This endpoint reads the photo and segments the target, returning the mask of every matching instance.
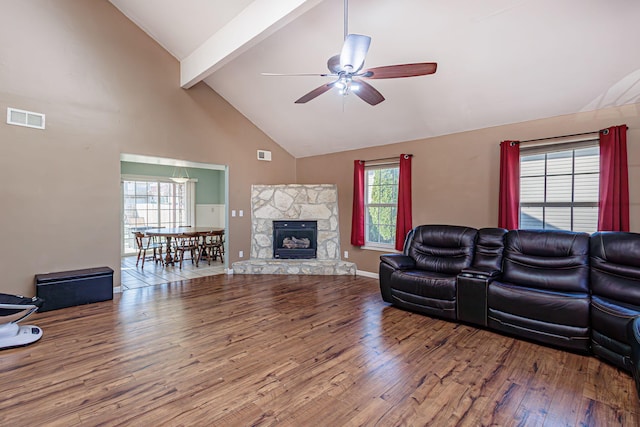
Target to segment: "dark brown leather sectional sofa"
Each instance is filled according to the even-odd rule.
[[[429,315],[472,324],[568,350],[593,354],[633,374],[640,391],[640,261],[640,234],[621,232],[598,232],[591,235],[586,233],[546,230],[507,230],[496,228],[477,229],[469,227],[446,225],[423,225],[415,228],[407,235],[403,254],[382,254],[379,273],[382,299],[398,307]]]

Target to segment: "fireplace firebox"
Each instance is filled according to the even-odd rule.
[[[277,259],[311,259],[316,258],[317,246],[317,221],[310,221],[288,220],[286,221],[273,221],[273,257]]]

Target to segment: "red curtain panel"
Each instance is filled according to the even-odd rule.
[[[627,125],[619,125],[599,131],[600,161],[599,205],[598,222],[598,231],[629,231],[629,194],[626,135]]]
[[[500,145],[500,177],[499,200],[499,208],[498,227],[509,229],[517,229],[519,225],[519,208],[520,186],[520,150],[518,141],[503,141]]]
[[[358,160],[354,160],[354,174],[353,197],[352,219],[351,240],[351,244],[355,246],[363,246],[365,242],[365,237],[364,232],[365,228],[364,223],[364,202],[365,168],[364,161]]]
[[[399,171],[398,201],[396,229],[396,236],[395,249],[399,251],[403,250],[404,241],[407,234],[412,228],[412,209],[411,186],[411,155],[403,154],[400,156]]]

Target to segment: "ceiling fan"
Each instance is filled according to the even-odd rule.
[[[295,103],[302,104],[312,100],[335,87],[340,89],[340,93],[345,96],[353,93],[372,106],[376,105],[385,100],[384,96],[364,79],[385,79],[409,77],[426,75],[436,73],[437,63],[433,62],[411,63],[376,67],[363,69],[364,64],[371,41],[371,37],[365,35],[353,34],[348,34],[348,0],[344,0],[344,34],[345,39],[342,48],[341,53],[333,56],[326,62],[330,73],[312,74],[285,74],[261,73],[270,76],[314,76],[331,77],[335,80],[318,87],[299,98]]]

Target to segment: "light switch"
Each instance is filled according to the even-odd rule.
[[[231,216],[234,217],[236,217],[236,210],[232,210],[231,212]]]
[[[243,217],[243,210],[239,210],[239,217]]]

